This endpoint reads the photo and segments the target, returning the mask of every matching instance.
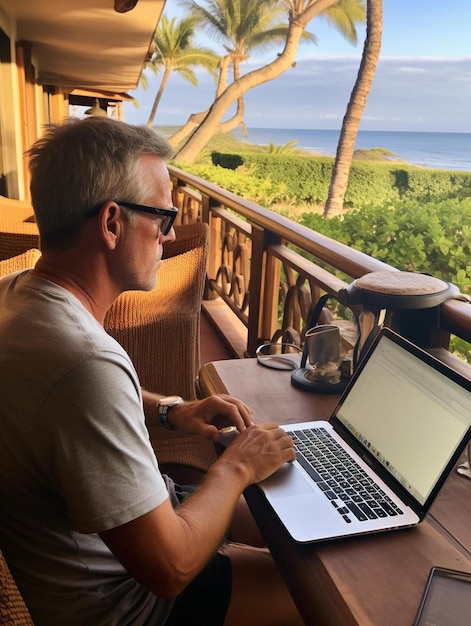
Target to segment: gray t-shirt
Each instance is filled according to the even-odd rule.
[[[127,354],[73,295],[61,287],[26,272],[6,276],[0,283],[0,544],[37,626],[114,626],[164,623],[173,601],[160,600],[130,577],[96,533],[127,523],[160,505],[168,496],[166,484],[159,470],[145,424],[138,377]]]

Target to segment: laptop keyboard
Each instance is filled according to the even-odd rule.
[[[353,517],[360,521],[391,517],[403,514],[402,510],[382,491],[368,475],[331,436],[325,428],[298,430],[290,433],[295,444],[297,460],[310,476],[346,522],[351,524]]]

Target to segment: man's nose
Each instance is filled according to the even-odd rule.
[[[160,234],[160,243],[163,244],[175,241],[176,237],[175,231],[173,227],[172,227],[168,233],[167,235]]]

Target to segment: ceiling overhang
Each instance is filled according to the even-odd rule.
[[[134,8],[124,13],[117,12],[114,7],[114,0],[0,0],[0,5],[16,25],[16,39],[31,44],[33,62],[36,68],[39,83],[74,88],[92,89],[120,93],[137,87],[142,68],[147,58],[153,35],[166,0],[139,0]]]
[[[118,93],[99,90],[95,91],[94,90],[74,89],[68,93],[68,100],[71,105],[84,106],[90,106],[96,98],[97,99],[107,106],[114,106],[118,103],[126,101],[132,101],[133,97],[129,94],[125,92]]]

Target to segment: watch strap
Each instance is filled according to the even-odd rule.
[[[168,410],[173,407],[165,405],[162,405],[158,403],[157,406],[158,413],[161,425],[166,429],[169,430],[175,430],[175,429],[171,424],[168,419]]]
[[[161,398],[156,405],[161,425],[168,430],[176,430],[169,421],[168,418],[168,413],[171,408],[184,402],[180,396],[169,396]]]

